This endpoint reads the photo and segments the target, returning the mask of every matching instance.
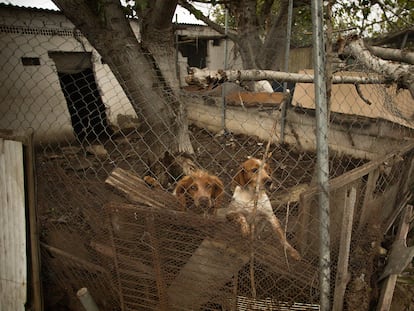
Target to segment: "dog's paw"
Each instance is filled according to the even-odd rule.
[[[152,188],[159,189],[163,188],[162,187],[160,183],[154,178],[150,176],[147,175],[143,177],[143,179],[148,186]]]
[[[292,248],[289,249],[289,253],[292,258],[298,261],[300,261],[302,258],[298,251],[292,247]]]
[[[241,232],[243,237],[248,237],[250,233],[250,229],[248,224],[241,224]]]

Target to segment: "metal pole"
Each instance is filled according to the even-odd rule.
[[[284,71],[287,72],[289,71],[290,45],[291,37],[292,20],[293,8],[293,0],[289,0],[288,12],[287,31],[286,43],[285,54],[285,62]],[[286,120],[286,116],[287,106],[290,102],[288,100],[283,103],[281,114],[281,125],[280,140],[282,144],[284,141],[284,133]],[[286,80],[283,84],[283,93],[286,94],[287,88],[287,84]]]
[[[87,289],[88,288],[82,287],[84,288],[79,289],[77,293],[77,296],[85,310],[88,311],[99,311],[99,310],[95,302]]]
[[[329,223],[329,191],[328,187],[329,171],[328,142],[328,123],[327,98],[325,72],[326,57],[325,52],[323,24],[323,0],[312,0],[313,47],[315,90],[316,113],[317,169],[317,173],[319,192],[319,210],[320,226],[319,230],[320,238],[320,244],[319,248],[320,256],[319,260],[320,276],[320,311],[330,311],[330,246]]]
[[[175,57],[176,65],[176,75],[178,80],[179,86],[180,89],[181,87],[180,71],[179,56],[179,38],[177,28],[175,30],[175,41],[176,53]],[[178,14],[176,14],[175,17],[175,21],[176,27],[178,24]]]
[[[228,31],[228,9],[226,9],[225,12],[225,36],[224,57],[224,70],[227,70],[228,64],[228,37],[227,39]],[[225,84],[222,84],[222,128],[224,136],[227,132],[226,125],[226,100],[225,96],[226,96],[225,88]]]

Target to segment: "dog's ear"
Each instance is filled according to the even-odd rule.
[[[174,193],[178,196],[183,196],[191,184],[192,183],[192,179],[191,176],[185,176],[179,180],[175,188]]]
[[[186,192],[188,188],[191,184],[192,182],[192,178],[189,176],[184,176],[183,178],[179,180],[173,192],[180,204],[183,211],[185,210],[186,204]]]
[[[212,176],[213,188],[212,196],[215,200],[216,199],[221,196],[224,190],[224,186],[222,181],[221,180],[221,179],[216,176]]]
[[[245,186],[246,185],[245,170],[242,166],[234,178],[234,182],[239,185],[241,186]]]

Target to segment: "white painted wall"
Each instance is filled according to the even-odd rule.
[[[48,56],[48,52],[93,52],[92,62],[98,87],[107,110],[108,121],[117,127],[119,115],[128,115],[137,117],[124,92],[107,65],[102,64],[100,55],[91,46],[86,39],[82,38],[82,45],[71,33],[74,27],[63,15],[57,12],[0,7],[0,40],[3,45],[0,61],[0,128],[7,129],[34,128],[35,132],[35,139],[36,143],[66,140],[72,140],[74,136],[65,98],[61,89],[54,61]],[[40,66],[22,66],[21,57],[40,57]],[[52,30],[61,31],[60,35],[53,35]]]
[[[108,120],[113,126],[122,126],[119,122],[120,117],[127,115],[131,118],[138,118],[124,92],[107,65],[102,64],[101,58],[84,37],[75,38],[73,34],[74,26],[64,15],[59,12],[39,9],[30,9],[8,6],[0,6],[0,41],[3,47],[1,51],[0,66],[0,129],[21,129],[32,128],[35,132],[35,143],[44,143],[54,141],[73,140],[74,136],[66,101],[61,89],[54,61],[49,57],[48,52],[92,52],[92,64],[99,91],[106,108]],[[224,40],[221,40],[220,45],[214,46],[211,40],[208,47],[208,67],[212,69],[219,69],[224,67]],[[204,37],[218,36],[217,32],[205,26],[186,25],[185,29],[178,31],[182,34]],[[229,41],[228,56],[230,68],[241,68],[240,60],[233,60],[233,44]],[[22,66],[21,57],[40,57],[40,66]],[[179,62],[182,85],[186,85],[183,78],[187,75],[187,59],[179,55]],[[132,21],[131,26],[139,40],[139,27],[137,21]]]

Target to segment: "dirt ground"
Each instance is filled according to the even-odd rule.
[[[91,236],[95,237],[101,235],[105,230],[102,217],[103,206],[110,201],[126,202],[125,198],[104,182],[112,170],[117,167],[132,171],[141,177],[152,173],[144,161],[146,148],[136,131],[124,135],[118,135],[103,144],[108,154],[99,154],[86,151],[78,145],[44,146],[37,151],[37,168],[39,218],[41,229],[41,242],[64,252],[64,260],[79,259],[88,262],[95,262],[87,241]],[[228,200],[231,195],[231,180],[241,162],[248,156],[262,157],[266,147],[266,143],[251,137],[230,134],[223,136],[219,136],[202,129],[191,127],[191,137],[196,154],[196,162],[203,168],[219,176],[224,182]],[[73,294],[85,276],[69,273],[61,259],[53,249],[46,250],[42,248],[43,275],[46,310],[82,310]],[[270,197],[275,197],[297,185],[312,183],[316,159],[315,154],[299,151],[288,145],[272,145],[270,149],[271,157],[269,161],[273,170],[274,190]],[[365,160],[355,159],[344,156],[334,155],[330,162],[331,178],[364,164]],[[107,300],[107,310],[116,310],[111,301]],[[104,297],[106,288],[102,288]]]

